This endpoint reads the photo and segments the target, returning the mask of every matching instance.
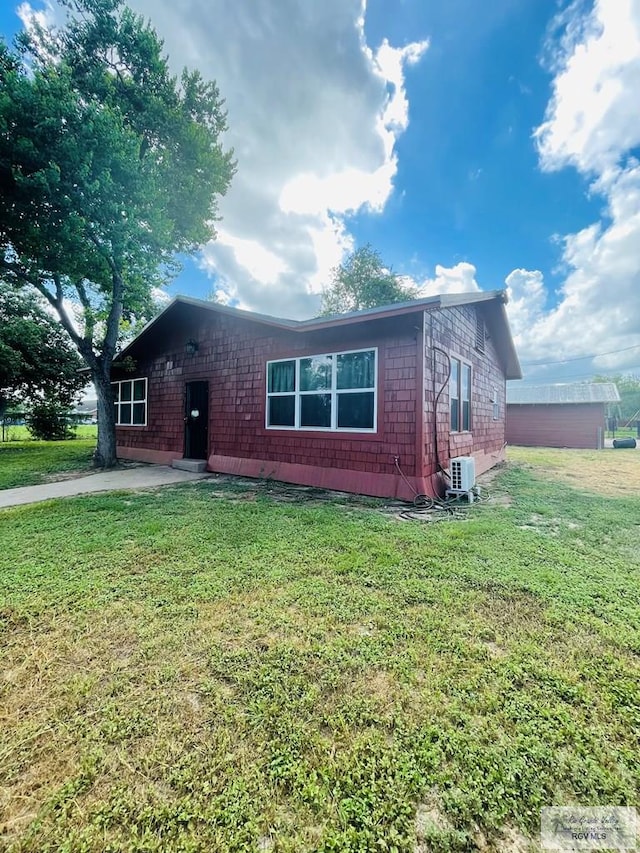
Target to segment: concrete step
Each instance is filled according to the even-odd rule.
[[[201,473],[206,471],[207,465],[207,459],[192,459],[182,458],[180,459],[174,459],[170,465],[175,469],[182,470],[194,473]]]

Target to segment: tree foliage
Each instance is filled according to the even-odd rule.
[[[627,374],[620,374],[612,376],[606,376],[598,375],[594,377],[593,382],[603,382],[607,383],[611,382],[616,384],[621,400],[619,407],[619,413],[620,417],[623,422],[630,420],[640,420],[640,377]]]
[[[26,415],[26,427],[34,439],[46,441],[61,441],[74,438],[76,427],[69,422],[67,408],[54,401],[46,400],[37,402]]]
[[[175,253],[188,253],[214,236],[218,197],[226,192],[235,169],[232,153],[223,151],[219,140],[226,128],[226,112],[215,83],[205,81],[197,71],[172,76],[158,36],[152,27],[118,0],[61,0],[69,15],[63,28],[34,28],[22,34],[13,50],[0,42],[0,276],[15,285],[34,288],[50,303],[89,368],[97,392],[99,434],[96,464],[115,465],[115,433],[109,381],[122,319],[145,317],[154,287],[163,285],[175,270]],[[80,307],[80,329],[73,323],[66,306],[70,300]]]
[[[53,316],[45,310],[42,299],[34,293],[19,291],[0,281],[0,416],[9,405],[26,404],[32,407],[45,401],[66,407],[70,406],[88,380],[78,372],[83,364],[67,335]]]
[[[384,265],[378,252],[368,244],[353,252],[341,265],[333,269],[331,284],[323,290],[322,297],[321,315],[339,314],[411,300],[415,295],[413,291],[402,283],[399,277]]]

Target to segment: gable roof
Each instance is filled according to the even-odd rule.
[[[532,404],[562,404],[619,402],[620,398],[617,387],[614,383],[574,383],[570,384],[558,384],[531,386],[507,386],[507,404],[523,405]]]
[[[190,308],[197,311],[225,315],[275,328],[302,333],[350,326],[376,320],[383,320],[414,313],[451,308],[463,305],[482,304],[484,318],[494,338],[494,342],[508,379],[518,379],[522,376],[520,366],[511,335],[505,309],[507,298],[506,292],[502,290],[455,294],[445,294],[336,315],[322,316],[304,320],[292,320],[222,305],[217,303],[178,295],[154,318],[140,332],[116,357],[116,362],[124,358],[139,347],[143,339],[153,332],[156,326],[167,318],[169,313]]]

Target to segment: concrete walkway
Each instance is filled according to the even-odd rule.
[[[135,490],[198,480],[210,475],[204,474],[192,473],[159,465],[146,465],[92,474],[77,478],[40,485],[0,490],[0,508],[18,505],[34,503],[56,498],[68,497],[82,494],[120,490]]]

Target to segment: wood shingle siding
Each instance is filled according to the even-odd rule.
[[[347,324],[344,317],[298,324],[225,309],[195,304],[193,300],[171,306],[124,351],[135,365],[133,374],[116,364],[112,378],[148,377],[147,425],[117,428],[118,455],[165,463],[184,454],[185,383],[206,379],[209,393],[208,466],[211,471],[277,479],[374,495],[411,498],[416,491],[431,494],[442,492],[444,485],[435,456],[434,428],[437,422],[440,461],[445,468],[452,456],[475,455],[478,472],[500,460],[504,446],[505,372],[519,372],[500,297],[481,297],[481,304],[458,304],[426,310],[420,303],[365,312],[362,321]],[[377,349],[377,428],[375,432],[266,428],[266,362],[373,348]],[[436,348],[466,361],[472,368],[471,431],[451,433],[447,359]],[[482,352],[477,347],[477,311],[494,313],[495,335],[487,333]],[[195,355],[185,351],[186,340],[199,343]],[[494,419],[494,391],[498,393],[499,417]],[[495,341],[503,335],[502,361]],[[435,397],[443,385],[436,412]],[[396,459],[405,477],[399,475]]]

